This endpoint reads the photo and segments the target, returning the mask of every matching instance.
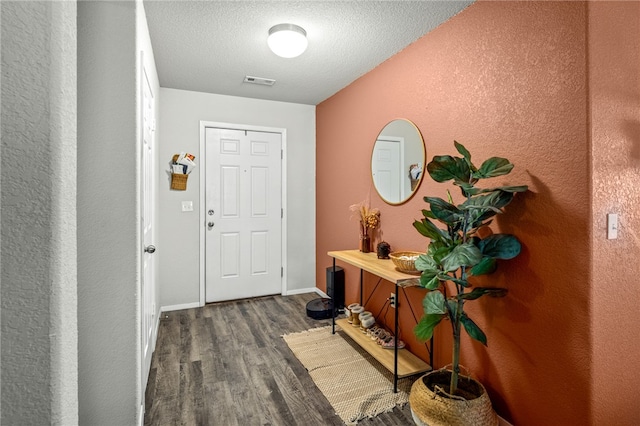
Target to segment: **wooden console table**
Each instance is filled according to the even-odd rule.
[[[382,365],[394,374],[394,393],[397,393],[397,386],[398,378],[407,377],[432,370],[431,366],[410,352],[406,349],[399,350],[397,346],[398,338],[398,317],[399,303],[398,288],[417,285],[419,277],[397,271],[391,259],[378,259],[376,253],[363,253],[358,250],[346,250],[344,251],[331,251],[327,254],[333,258],[333,267],[335,273],[336,259],[354,266],[360,269],[360,301],[362,305],[363,281],[363,270],[395,284],[396,306],[394,316],[394,333],[396,334],[394,350],[383,349],[370,339],[366,338],[360,331],[349,324],[346,319],[335,320],[335,315],[332,315],[332,333],[335,333],[335,324],[340,325],[343,331],[371,355]],[[433,338],[429,347],[430,363],[433,364]]]

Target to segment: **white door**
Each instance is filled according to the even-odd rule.
[[[372,174],[375,187],[382,198],[390,202],[397,202],[403,199],[402,195],[401,180],[402,173],[401,164],[401,141],[378,139],[375,144],[375,148],[374,155],[372,159]]]
[[[251,131],[205,128],[206,179],[205,200],[206,233],[205,242],[205,301],[210,302],[262,296],[281,293],[282,286],[281,237],[282,218],[281,199],[281,134]]]
[[[153,222],[154,188],[152,176],[154,172],[154,163],[153,159],[155,126],[155,118],[154,97],[146,73],[143,67],[142,72],[142,164],[141,219],[143,247],[142,262],[141,293],[141,338],[143,375],[142,379],[143,393],[146,386],[153,349],[154,306],[155,294],[154,269]]]

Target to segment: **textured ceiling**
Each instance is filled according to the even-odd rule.
[[[168,1],[148,0],[144,3],[161,86],[171,88],[314,105],[318,104],[392,56],[469,5],[472,1],[189,1]],[[278,57],[269,50],[266,40],[269,28],[279,23],[292,23],[302,26],[306,30],[309,42],[308,50],[297,58],[287,59]],[[242,83],[245,75],[275,79],[277,83],[270,87]]]

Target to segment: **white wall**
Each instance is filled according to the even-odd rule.
[[[141,244],[138,215],[140,147],[137,122],[138,110],[136,27],[136,4],[132,1],[83,1],[78,3],[78,306],[79,344],[79,413],[80,425],[134,425],[138,420],[140,403],[138,389],[140,380],[139,299]]]
[[[200,121],[207,121],[281,128],[287,128],[286,166],[288,179],[286,185],[288,203],[285,207],[288,221],[287,236],[287,289],[290,294],[315,286],[315,106],[253,99],[161,88],[160,97],[159,202],[159,244],[157,253],[160,265],[159,278],[160,302],[163,307],[189,306],[200,302],[199,261],[199,237],[201,224],[199,218],[199,182],[203,159],[199,157],[200,135]],[[185,151],[195,154],[197,167],[189,177],[187,191],[173,191],[169,189],[168,165],[173,154]],[[181,201],[193,201],[194,212],[181,212]]]
[[[76,2],[2,2],[2,43],[1,47],[2,67],[2,138],[1,209],[2,309],[2,424],[59,424],[72,425],[78,423],[77,352],[78,339],[76,309],[76,170],[75,163],[76,141]]]

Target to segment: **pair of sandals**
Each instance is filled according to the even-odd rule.
[[[394,336],[383,328],[375,325],[369,329],[369,334],[373,340],[383,348],[386,349],[394,349],[395,345],[395,336]],[[397,345],[398,349],[403,349],[405,346],[404,342],[398,339]]]

